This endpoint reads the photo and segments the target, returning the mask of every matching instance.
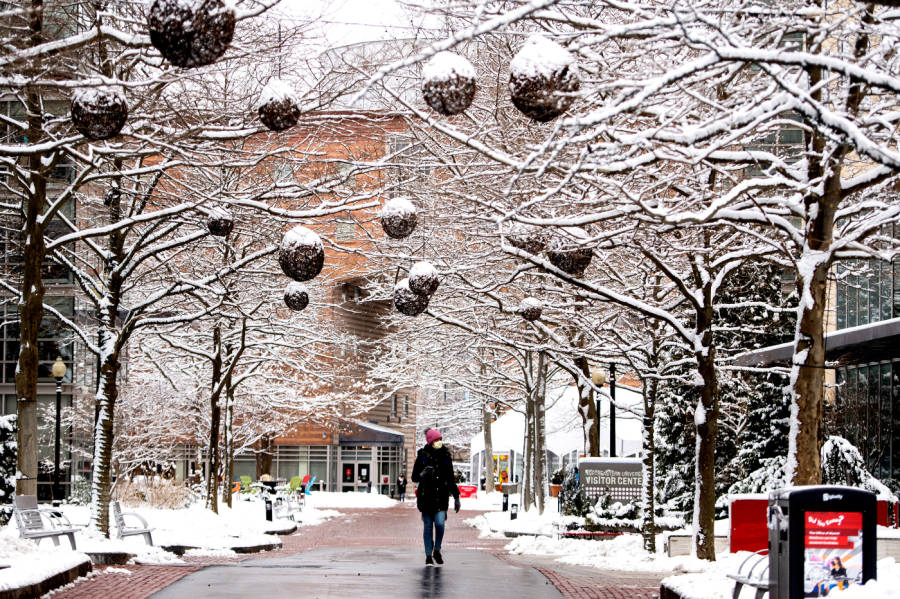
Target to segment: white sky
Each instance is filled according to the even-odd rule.
[[[332,45],[340,45],[357,42],[407,36],[412,34],[410,14],[397,0],[283,0],[278,7],[279,12],[295,15],[304,18],[316,18],[322,23],[324,34]]]

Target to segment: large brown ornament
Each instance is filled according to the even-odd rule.
[[[557,268],[572,276],[582,276],[590,264],[593,254],[591,244],[581,244],[570,238],[560,236],[553,238],[547,251],[548,260]],[[588,240],[589,236],[583,229],[568,229],[572,237]]]
[[[299,224],[285,234],[279,249],[278,260],[283,272],[296,281],[304,282],[315,278],[322,270],[324,263],[324,247],[320,238],[315,232]]]
[[[507,241],[513,246],[530,254],[536,255],[543,251],[546,245],[547,236],[542,229],[528,225],[519,223],[515,223],[510,229],[507,235]]]
[[[526,297],[521,302],[518,310],[523,319],[529,322],[537,321],[541,317],[543,309],[543,303],[538,299],[531,297]]]
[[[309,305],[309,295],[306,286],[296,281],[292,281],[286,286],[284,293],[284,301],[288,308],[294,311],[302,311]]]
[[[71,117],[74,126],[82,135],[91,140],[104,140],[118,135],[128,118],[128,107],[124,96],[115,90],[104,88],[92,88],[80,90],[73,95],[71,107]]]
[[[403,314],[409,316],[417,316],[426,310],[429,304],[430,296],[417,294],[409,288],[409,279],[403,279],[395,285],[393,299],[396,309]]]
[[[540,36],[529,38],[525,45],[510,63],[510,76],[509,87],[513,105],[531,119],[541,122],[546,122],[554,119],[565,112],[571,105],[574,100],[574,93],[580,89],[580,83],[573,56],[558,44]]]
[[[211,209],[207,217],[207,227],[211,235],[224,237],[230,234],[233,229],[234,221],[232,214],[226,209],[219,207]]]
[[[446,116],[450,116],[462,113],[472,104],[476,90],[476,76],[475,69],[468,60],[456,54],[448,52],[439,52],[428,61],[423,69],[423,96],[427,104],[436,111]]]
[[[195,68],[213,63],[225,53],[233,38],[236,20],[235,11],[231,6],[222,0],[155,0],[149,12],[148,26],[151,43],[157,48],[166,60],[176,66],[184,68]]]
[[[381,222],[383,230],[388,237],[395,239],[401,239],[407,237],[414,231],[417,221],[417,212],[415,206],[407,198],[395,198],[388,201],[381,210]]]
[[[258,105],[258,115],[262,123],[269,129],[275,131],[281,131],[294,126],[298,121],[301,114],[300,102],[293,88],[288,84],[280,80],[272,79],[262,91]]]
[[[440,283],[438,272],[434,266],[430,263],[425,261],[421,261],[414,264],[409,273],[408,284],[410,289],[416,294],[430,296],[436,291]]]

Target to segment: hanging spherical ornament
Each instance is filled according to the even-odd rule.
[[[569,237],[558,236],[553,238],[547,250],[547,256],[549,260],[555,267],[572,276],[581,276],[590,264],[593,255],[591,245],[586,243],[582,244],[575,240],[571,239],[573,237],[587,241],[590,237],[584,229],[572,228],[566,228]]]
[[[283,272],[294,280],[303,282],[313,279],[321,272],[324,262],[324,247],[318,234],[299,224],[284,235],[278,254],[278,260]]]
[[[531,322],[538,320],[541,317],[543,309],[543,303],[538,299],[531,297],[525,297],[520,303],[518,311],[524,320]]]
[[[432,109],[446,116],[450,116],[462,113],[471,105],[476,91],[476,73],[474,67],[465,57],[449,52],[444,51],[438,53],[431,58],[423,68],[423,95],[426,102]]]
[[[541,122],[546,122],[554,119],[566,111],[574,101],[574,94],[580,87],[580,82],[573,56],[560,45],[541,36],[532,36],[510,63],[510,79],[509,86],[512,102],[516,108],[531,119]]]
[[[189,68],[199,67],[213,63],[224,54],[232,41],[236,20],[235,11],[230,1],[216,0],[155,0],[150,9],[148,26],[151,43],[157,48],[166,60],[178,67]]]
[[[385,203],[381,212],[381,221],[383,230],[388,237],[396,239],[401,239],[410,235],[415,230],[417,219],[417,212],[415,206],[407,198],[394,198]]]
[[[113,203],[118,203],[121,199],[121,188],[117,186],[106,189],[103,199],[104,206],[108,207],[113,205]]]
[[[430,296],[436,291],[440,283],[438,272],[436,268],[430,263],[425,261],[421,261],[414,264],[409,273],[409,287],[415,294]]]
[[[233,229],[234,221],[232,214],[227,209],[220,207],[215,207],[209,211],[207,218],[207,227],[211,235],[224,237],[230,234]]]
[[[286,287],[284,293],[284,301],[288,308],[294,311],[302,311],[309,305],[309,295],[306,286],[296,281],[291,281]]]
[[[396,284],[394,291],[394,304],[397,310],[403,314],[409,316],[416,316],[426,310],[429,304],[430,296],[417,294],[409,288],[409,279],[403,279]]]
[[[300,102],[295,90],[287,83],[278,79],[271,79],[263,90],[258,101],[258,115],[262,123],[269,129],[273,131],[281,131],[294,126],[298,121],[301,113]]]
[[[536,255],[543,251],[546,245],[546,235],[542,229],[521,223],[514,223],[507,234],[506,238],[509,244],[530,254]]]
[[[71,118],[74,126],[83,136],[91,140],[104,140],[118,135],[128,118],[128,107],[125,97],[119,92],[110,88],[90,88],[77,91],[72,97],[71,110]]]

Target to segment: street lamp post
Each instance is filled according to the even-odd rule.
[[[614,363],[610,363],[609,370],[609,377],[601,368],[597,367],[591,368],[591,380],[595,387],[600,388],[609,381],[610,387],[610,408],[609,415],[610,419],[609,432],[610,447],[609,456],[616,457],[616,449],[615,445],[616,437],[615,406],[616,380],[616,369]],[[599,445],[600,429],[601,399],[598,392],[596,402],[598,443]]]
[[[607,375],[601,368],[597,367],[590,368],[591,381],[596,388],[601,388],[607,381]],[[595,399],[597,436],[598,452],[599,454],[600,434],[600,426],[601,404],[600,393],[598,392]]]
[[[58,356],[52,367],[51,373],[56,380],[56,410],[55,433],[54,456],[54,468],[52,497],[54,500],[61,499],[60,486],[60,454],[61,420],[61,403],[62,381],[66,373],[67,368],[61,357]]]

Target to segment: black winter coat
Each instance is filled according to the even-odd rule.
[[[412,481],[418,483],[416,492],[417,498],[417,506],[420,512],[427,514],[434,514],[440,511],[447,511],[449,503],[449,496],[459,499],[459,490],[456,484],[452,464],[452,457],[446,446],[436,450],[429,444],[419,450],[412,474]]]

